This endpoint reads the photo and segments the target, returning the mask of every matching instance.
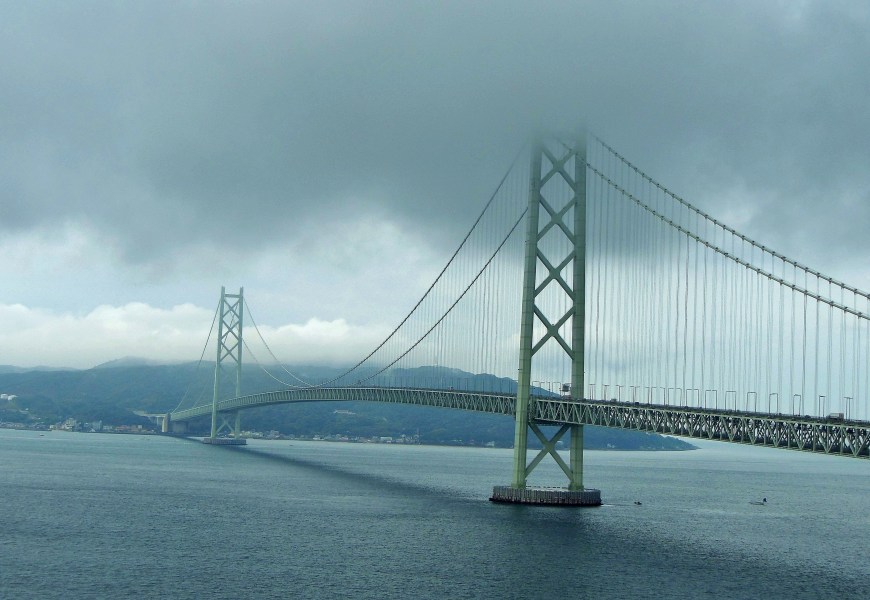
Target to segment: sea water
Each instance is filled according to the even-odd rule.
[[[493,485],[510,483],[512,451],[496,449],[252,440],[245,448],[222,448],[170,437],[0,430],[0,598],[599,598],[866,598],[870,592],[870,461],[707,442],[699,450],[684,452],[585,452],[585,483],[601,489],[605,505],[599,508],[566,508],[501,505],[486,501]],[[564,478],[550,460],[530,483],[563,486]],[[766,497],[767,506],[750,504]]]

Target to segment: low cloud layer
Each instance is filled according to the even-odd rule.
[[[614,2],[536,3],[505,1],[417,3],[88,3],[56,4],[7,3],[0,7],[0,157],[0,303],[84,320],[103,304],[124,308],[139,302],[169,312],[182,303],[213,306],[221,283],[258,291],[263,322],[275,325],[344,319],[350,326],[379,327],[408,307],[459,239],[530,131],[567,131],[586,124],[666,186],[767,245],[857,285],[870,288],[866,234],[870,221],[870,110],[870,8],[855,2]],[[2,362],[71,364],[67,358],[9,353]],[[355,293],[364,286],[375,294],[364,307]]]

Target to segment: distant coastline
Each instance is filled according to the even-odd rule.
[[[387,440],[367,438],[336,436],[317,436],[271,435],[258,432],[245,432],[242,438],[266,441],[292,441],[361,444],[413,445],[420,446],[451,447],[465,447],[487,449],[509,449],[513,446],[498,446],[494,444],[456,443],[442,443],[405,440]],[[186,435],[172,434],[164,434],[153,429],[124,427],[97,430],[71,430],[37,424],[28,424],[8,422],[0,422],[0,429],[25,431],[75,433],[88,434],[132,435],[159,436],[194,439],[202,437],[203,433]],[[612,445],[606,446],[586,446],[584,450],[627,452],[676,452],[700,449],[689,443],[670,436],[656,436],[664,439],[678,442],[678,446],[669,444],[657,447],[616,447]],[[559,450],[565,450],[560,445]]]

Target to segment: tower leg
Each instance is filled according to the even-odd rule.
[[[514,447],[513,472],[512,487],[517,488],[525,488],[526,476],[528,430],[527,418],[523,424],[518,417],[516,423]]]
[[[570,467],[571,473],[569,486],[569,490],[583,490],[583,455],[584,425],[572,425],[570,429]]]
[[[521,319],[517,398],[515,413],[515,431],[513,476],[512,487],[522,489],[526,484],[527,465],[528,419],[530,392],[535,300],[535,291],[540,198],[541,162],[542,151],[539,145],[532,149],[530,169],[529,201],[525,249],[525,259]]]
[[[225,287],[222,285],[219,307],[218,331],[216,357],[214,378],[213,397],[211,416],[211,423],[210,438],[215,439],[218,433],[217,412],[217,404],[220,394],[221,372],[221,363],[224,356],[224,328],[227,323],[224,318],[226,301],[226,296]]]

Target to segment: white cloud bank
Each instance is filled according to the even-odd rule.
[[[132,356],[167,362],[198,360],[202,352],[214,314],[212,310],[189,304],[182,304],[166,309],[136,302],[118,306],[102,305],[82,316],[30,308],[21,304],[0,304],[0,363],[24,367],[43,366],[87,368],[121,357]],[[384,334],[379,327],[360,327],[349,324],[343,319],[328,321],[312,318],[303,324],[291,324],[279,326],[261,326],[260,330],[271,348],[281,361],[291,364],[341,364],[362,356]],[[258,360],[272,361],[251,327],[245,329],[245,337]],[[205,360],[212,360],[214,336],[205,351]]]

